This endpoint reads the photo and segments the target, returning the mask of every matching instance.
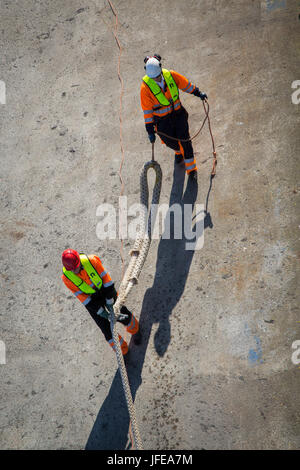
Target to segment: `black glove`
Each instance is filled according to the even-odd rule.
[[[208,98],[206,94],[202,92],[196,87],[196,88],[192,94],[193,94],[198,97],[200,97],[201,100],[207,99]]]
[[[153,133],[149,134],[148,135],[148,136],[150,143],[154,143],[156,139],[156,137],[154,133],[152,134]]]

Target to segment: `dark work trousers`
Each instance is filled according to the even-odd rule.
[[[155,122],[157,129],[157,133],[166,145],[177,152],[181,150],[179,144],[177,140],[173,140],[161,135],[160,136],[160,131],[171,136],[178,139],[190,139],[189,131],[188,118],[188,114],[185,108],[181,106],[181,107],[178,111],[174,111],[170,114],[163,118],[157,118],[155,115]],[[193,147],[190,141],[186,142],[181,142],[182,147],[184,152],[184,159],[190,159],[194,157]]]
[[[106,341],[110,341],[112,339],[112,335],[109,320],[97,314],[98,309],[101,307],[105,308],[105,296],[101,295],[101,291],[86,305],[86,308],[102,332],[105,337]],[[117,320],[121,323],[126,326],[130,323],[132,317],[132,313],[128,310],[126,306],[122,306],[120,310],[122,314],[127,315],[127,317],[121,320]]]

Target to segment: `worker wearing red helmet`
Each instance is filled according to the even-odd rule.
[[[148,56],[144,59],[146,74],[143,78],[141,86],[141,106],[143,110],[146,129],[151,143],[155,142],[155,130],[165,144],[175,151],[175,163],[181,163],[184,159],[186,172],[194,179],[197,179],[197,168],[192,145],[190,141],[184,142],[184,140],[190,139],[188,121],[188,113],[182,105],[179,98],[179,89],[187,93],[192,94],[205,100],[207,95],[203,93],[184,76],[173,70],[163,69],[161,65],[161,57],[156,54],[152,57]],[[159,133],[164,133],[173,138],[169,138]]]
[[[78,252],[72,249],[67,249],[62,253],[63,272],[62,279],[67,288],[70,289],[77,298],[86,308],[101,330],[110,346],[115,350],[115,345],[112,336],[109,319],[109,308],[116,301],[117,295],[113,282],[108,272],[104,270],[102,263],[99,257],[95,255],[86,255]],[[126,326],[126,330],[133,335],[136,335],[135,340],[136,345],[140,341],[139,327],[139,323],[132,313],[128,310],[126,306],[121,306],[121,314],[117,320]],[[128,343],[119,335],[120,345],[124,356],[128,351]]]

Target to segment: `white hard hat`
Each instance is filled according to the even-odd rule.
[[[161,65],[159,61],[156,58],[152,57],[148,59],[148,60],[145,67],[146,73],[150,78],[154,78],[160,75],[161,73]]]

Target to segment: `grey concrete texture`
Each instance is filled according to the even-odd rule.
[[[209,95],[211,121],[218,154],[217,172],[209,196],[202,251],[185,251],[185,240],[154,240],[137,286],[129,296],[127,304],[139,318],[144,341],[138,346],[131,344],[127,367],[144,449],[300,449],[300,369],[291,359],[293,342],[300,339],[299,292],[299,186],[300,104],[293,104],[291,83],[299,78],[300,41],[298,1],[195,0],[161,0],[154,9],[151,2],[113,0],[119,19],[119,38],[122,45],[121,72],[124,81],[123,130],[125,161],[122,171],[129,203],[139,202],[139,174],[144,163],[152,157],[144,125],[139,94],[145,54],[160,53],[165,67],[182,73]],[[118,287],[121,279],[120,240],[98,240],[96,208],[105,201],[118,209],[120,152],[119,129],[120,83],[117,74],[118,48],[113,35],[114,17],[107,1],[22,0],[1,2],[1,79],[6,85],[6,104],[0,104],[1,128],[1,339],[6,345],[6,364],[1,364],[0,449],[127,449],[129,419],[115,356],[87,312],[61,283],[61,253],[67,247],[99,255]],[[188,183],[182,168],[174,168],[173,152],[156,141],[154,153],[163,170],[162,203],[206,202],[212,161],[210,137],[206,126],[193,144],[198,166],[198,188]],[[198,130],[205,115],[200,99],[181,92],[181,100],[188,111],[191,135]],[[125,263],[134,240],[125,240]]]

